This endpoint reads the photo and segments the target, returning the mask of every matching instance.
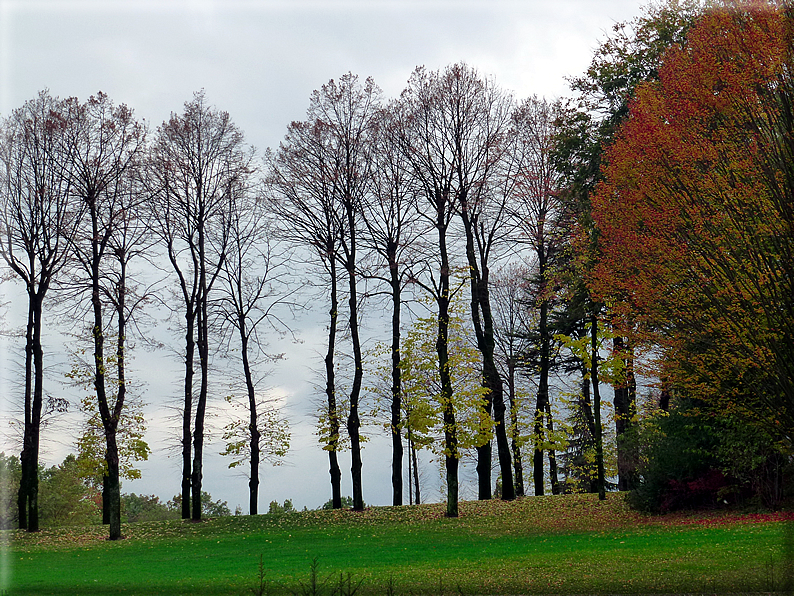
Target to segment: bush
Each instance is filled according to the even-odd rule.
[[[657,415],[645,420],[640,431],[641,464],[638,487],[630,495],[630,503],[637,509],[659,512],[730,505],[756,505],[774,508],[780,505],[785,491],[785,472],[790,459],[764,430],[747,422],[706,410],[699,401],[682,399],[668,415]]]
[[[179,519],[180,515],[179,511],[172,510],[165,504],[159,501],[159,497],[152,495],[138,495],[133,493],[121,495],[121,500],[122,514],[129,523],[148,521],[163,521],[171,519]]]
[[[101,522],[101,494],[87,485],[81,477],[79,467],[75,456],[70,453],[59,466],[54,466],[48,469],[40,470],[39,489],[39,513],[41,526],[87,525]]]
[[[353,501],[352,497],[347,496],[343,496],[341,499],[341,504],[343,509],[352,509],[353,505]],[[320,507],[321,510],[331,510],[333,507],[333,499],[330,499]],[[364,507],[366,507],[366,503],[364,503]]]
[[[18,522],[18,518],[17,497],[21,475],[21,468],[19,460],[16,456],[6,456],[4,452],[0,452],[0,529],[6,529],[15,528]]]
[[[270,501],[269,507],[268,514],[276,514],[291,513],[296,512],[291,499],[285,500],[283,505],[279,505],[278,501]]]
[[[219,500],[213,501],[211,495],[205,491],[201,491],[202,516],[215,517],[231,516],[232,513],[228,506],[227,502]],[[169,511],[176,512],[177,516],[181,515],[181,508],[182,498],[180,493],[168,501],[166,505]]]

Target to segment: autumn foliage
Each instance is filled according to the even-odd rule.
[[[590,284],[594,292],[632,327],[639,341],[663,354],[664,373],[678,389],[773,429],[778,438],[790,438],[794,429],[794,269],[792,259],[794,173],[792,9],[758,2],[748,5],[731,5],[706,13],[689,34],[685,44],[667,52],[658,82],[640,86],[630,107],[630,116],[607,155],[603,181],[593,198],[593,214],[600,236],[601,258]]]

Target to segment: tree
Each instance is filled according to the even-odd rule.
[[[118,318],[116,357],[118,392],[108,391],[106,376],[105,338],[108,331],[104,313],[107,286],[103,284],[109,252],[120,254],[119,234],[126,227],[123,222],[140,199],[134,188],[133,175],[143,157],[146,130],[134,118],[131,110],[124,105],[115,106],[105,94],[100,93],[82,104],[72,98],[67,105],[67,116],[69,123],[64,141],[70,156],[69,183],[71,192],[81,203],[84,213],[70,242],[71,252],[78,265],[76,285],[90,295],[91,312],[89,325],[93,342],[93,383],[106,443],[107,486],[109,511],[109,533],[112,540],[121,539],[119,464],[117,434],[125,399],[124,343],[126,336],[127,305],[125,301],[127,256],[122,256],[119,274],[110,293],[116,296],[115,313],[122,315]],[[124,242],[122,251],[131,247]]]
[[[452,292],[450,281],[449,229],[453,219],[459,193],[456,162],[461,156],[456,152],[455,135],[463,133],[460,127],[456,127],[459,103],[466,100],[459,87],[466,67],[457,64],[442,72],[429,72],[421,67],[413,72],[401,97],[401,126],[399,131],[401,144],[414,173],[419,199],[419,212],[436,233],[437,240],[428,258],[428,282],[417,281],[435,301],[437,312],[437,327],[436,350],[441,386],[439,401],[443,406],[445,437],[445,462],[447,493],[447,517],[458,517],[459,473],[459,454],[452,386],[449,364],[449,309]]]
[[[412,245],[423,232],[419,226],[411,175],[410,165],[399,145],[399,104],[393,103],[379,113],[376,130],[371,141],[374,145],[373,157],[376,161],[373,173],[372,190],[364,204],[362,214],[367,233],[363,241],[380,259],[388,268],[388,277],[376,272],[368,274],[388,285],[391,299],[391,337],[390,354],[391,358],[390,423],[389,427],[392,440],[392,501],[395,506],[403,505],[403,446],[401,433],[403,405],[400,368],[401,356],[401,323],[402,293],[412,276],[411,265]]]
[[[555,122],[560,106],[533,97],[523,102],[514,115],[518,138],[516,151],[519,155],[518,181],[515,186],[513,209],[523,240],[532,249],[536,270],[532,278],[534,282],[530,297],[539,311],[537,330],[531,333],[534,353],[532,359],[539,375],[533,434],[535,443],[533,463],[534,490],[536,495],[544,494],[543,437],[546,431],[554,433],[549,392],[549,374],[553,367],[553,331],[550,320],[559,283],[555,278],[555,271],[568,240],[571,214],[560,198],[560,177],[552,160],[556,135]],[[549,463],[552,493],[559,494],[560,490],[555,452],[549,450]]]
[[[185,375],[182,417],[182,517],[200,521],[202,515],[201,494],[206,407],[209,395],[210,315],[210,294],[221,273],[228,249],[230,218],[234,202],[247,185],[254,152],[245,146],[243,134],[228,114],[208,105],[203,91],[194,94],[193,100],[185,103],[183,115],[174,114],[158,128],[157,138],[150,154],[148,180],[150,191],[155,197],[153,204],[157,232],[166,250],[178,283],[185,323]],[[199,357],[200,377],[194,416],[194,361],[196,349]]]
[[[14,275],[24,283],[28,301],[28,313],[25,336],[25,378],[23,386],[24,419],[22,452],[20,457],[21,475],[17,501],[19,529],[39,530],[38,483],[39,449],[44,391],[44,359],[42,345],[43,304],[49,291],[67,260],[69,239],[79,218],[79,207],[71,201],[69,180],[67,175],[69,154],[65,150],[62,138],[69,123],[63,102],[42,91],[36,99],[28,101],[3,122],[2,157],[2,185],[0,189],[0,253]]]
[[[83,429],[77,440],[77,451],[76,460],[80,476],[90,488],[102,490],[102,524],[109,524],[111,511],[108,469],[105,455],[106,449],[105,433],[93,386],[95,373],[93,363],[83,359],[85,349],[73,354],[72,370],[65,375],[81,389],[90,392],[81,398],[79,409],[85,417]],[[142,402],[129,394],[129,381],[122,377],[125,386],[124,403],[121,414],[121,421],[116,433],[119,461],[119,479],[133,479],[141,478],[141,472],[134,467],[136,462],[148,460],[151,451],[144,437],[146,429]],[[109,388],[110,399],[113,403],[117,400],[121,383],[118,378],[117,354],[111,354],[105,358],[106,382]],[[108,335],[107,339],[114,336]]]
[[[282,224],[277,228],[280,237],[301,248],[308,248],[313,258],[319,260],[327,284],[330,303],[327,348],[324,359],[326,400],[320,418],[320,440],[328,453],[333,509],[342,508],[341,477],[337,453],[340,448],[340,425],[337,395],[335,361],[339,309],[338,286],[339,281],[337,253],[340,249],[340,221],[332,189],[333,178],[325,153],[324,125],[320,122],[291,122],[284,140],[275,155],[270,155],[270,169],[268,180],[273,211]]]
[[[481,78],[474,70],[462,65],[456,65],[449,70],[455,73],[455,83],[446,90],[450,96],[447,100],[453,107],[449,124],[453,150],[456,157],[453,166],[456,183],[456,208],[462,220],[470,278],[471,316],[478,348],[482,355],[484,387],[487,391],[485,411],[494,418],[498,455],[502,479],[501,496],[505,501],[515,499],[510,450],[507,438],[502,379],[494,360],[495,340],[490,295],[490,264],[503,252],[512,229],[508,208],[514,176],[511,160],[507,159],[510,118],[513,105],[512,99],[490,80]],[[487,442],[478,448],[479,499],[491,499],[491,442]]]
[[[285,142],[281,145],[278,159],[284,167],[284,175],[277,175],[278,188],[289,203],[282,213],[291,213],[304,219],[292,235],[320,248],[322,259],[337,261],[347,276],[348,326],[352,346],[354,371],[348,403],[347,431],[351,441],[353,498],[353,510],[363,510],[361,449],[359,403],[363,374],[363,363],[359,331],[358,264],[362,207],[369,186],[373,162],[371,138],[379,105],[380,91],[370,78],[361,84],[355,75],[348,73],[337,81],[333,80],[312,93],[305,123],[292,123]],[[332,323],[333,337],[329,337],[329,350],[326,359],[327,390],[329,405],[330,437],[334,436],[336,406],[331,407],[332,395],[336,388],[331,381],[333,364],[332,346],[335,342],[336,316],[336,263],[329,263],[332,292]],[[320,200],[320,208],[316,213],[314,200]],[[330,452],[335,453],[337,440],[332,438],[333,448]],[[334,466],[332,462],[332,486],[334,482]],[[302,188],[288,187],[297,182]],[[316,220],[318,216],[326,218],[326,222]]]
[[[286,422],[271,404],[262,403],[261,397],[257,395],[261,377],[255,376],[256,356],[265,356],[265,340],[260,334],[265,323],[278,332],[289,329],[279,316],[278,307],[288,307],[290,292],[285,288],[284,269],[288,258],[273,251],[271,224],[267,220],[264,201],[242,190],[230,213],[228,254],[223,264],[222,279],[216,304],[223,324],[229,333],[237,336],[243,373],[247,410],[247,424],[236,418],[224,429],[225,450],[222,454],[236,457],[229,466],[234,467],[243,463],[246,458],[240,456],[247,451],[250,468],[249,479],[249,515],[257,515],[260,459],[264,458],[277,465],[289,448],[289,434]],[[225,398],[232,403],[233,396]]]
[[[372,137],[375,116],[379,107],[380,90],[369,77],[362,86],[355,75],[348,73],[336,83],[332,80],[313,95],[309,115],[327,126],[328,138],[335,194],[334,198],[340,205],[341,222],[340,249],[336,254],[347,274],[348,284],[349,331],[352,345],[354,372],[348,404],[347,428],[351,443],[351,465],[353,510],[363,511],[361,444],[360,430],[359,400],[363,377],[363,360],[359,333],[358,260],[361,211],[370,182],[373,152]]]
[[[680,47],[698,15],[703,13],[704,3],[697,0],[666,0],[648,6],[644,14],[628,22],[616,23],[610,36],[599,46],[585,74],[573,80],[570,87],[579,95],[575,102],[569,102],[558,118],[559,128],[555,150],[552,155],[556,168],[563,175],[564,189],[561,197],[576,216],[577,233],[590,238],[586,243],[582,238],[576,250],[578,259],[589,259],[589,263],[577,266],[569,258],[572,273],[565,276],[574,281],[567,292],[572,296],[588,296],[578,309],[581,319],[577,324],[581,329],[587,321],[592,322],[592,312],[598,317],[606,307],[609,311],[613,306],[601,304],[582,284],[582,276],[572,271],[578,267],[588,271],[594,268],[600,250],[591,215],[590,200],[600,179],[604,163],[605,148],[611,144],[619,127],[628,115],[628,107],[638,85],[644,82],[658,80],[663,57],[669,48]],[[617,388],[615,404],[620,414],[616,419],[621,464],[630,463],[635,457],[624,452],[622,434],[629,431],[636,400],[633,377],[629,375]],[[633,343],[617,337],[617,352],[624,355],[627,370],[633,370]],[[622,465],[619,475],[621,488],[628,488],[633,473]],[[610,312],[605,322],[610,325],[618,323]],[[618,325],[628,331],[631,326],[627,320]]]
[[[446,426],[443,413],[447,406],[444,395],[440,372],[434,357],[438,322],[436,317],[418,317],[408,330],[403,345],[401,364],[402,401],[405,414],[402,426],[405,429],[415,474],[416,503],[420,502],[416,450],[427,448],[440,456],[446,456],[446,443],[445,436],[450,430]],[[453,393],[451,398],[455,405],[455,434],[460,452],[475,449],[492,437],[494,421],[484,408],[489,392],[482,382],[482,360],[480,351],[472,346],[469,339],[471,332],[464,319],[465,307],[458,301],[454,301],[450,306],[448,353],[448,366]]]
[[[106,341],[115,341],[115,351],[105,357],[103,367],[110,403],[123,403],[119,414],[124,422],[117,426],[116,435],[120,477],[137,478],[141,475],[132,465],[133,461],[147,460],[150,450],[143,438],[145,427],[141,403],[128,395],[130,384],[127,378],[128,351],[135,331],[139,337],[143,334],[138,327],[141,311],[152,300],[152,288],[141,286],[134,265],[150,257],[153,241],[151,230],[151,214],[140,180],[140,157],[123,176],[122,184],[114,192],[113,203],[101,217],[102,234],[110,233],[100,256],[99,275],[100,300],[107,311],[103,315],[108,327],[103,333]],[[87,476],[99,478],[103,486],[103,523],[110,523],[111,507],[111,480],[101,444],[105,433],[95,395],[88,395],[81,402],[81,409],[87,416],[85,431],[78,441],[78,462]],[[94,364],[84,365],[81,354],[75,354],[75,365],[67,376],[86,389],[93,386]],[[73,285],[79,294],[87,289],[84,280],[73,277]],[[78,247],[79,260],[87,271],[85,249]]]
[[[667,54],[659,82],[638,89],[630,117],[610,151],[604,183],[593,201],[594,215],[603,239],[604,257],[593,283],[596,291],[613,300],[619,297],[623,316],[635,321],[646,342],[661,347],[666,357],[665,370],[677,388],[739,418],[762,425],[787,442],[792,435],[792,314],[790,296],[792,292],[792,156],[791,9],[759,4],[746,7],[733,7],[708,13],[689,34],[686,47]]]
[[[510,417],[508,426],[513,460],[515,493],[517,497],[525,496],[521,447],[527,440],[521,433],[520,414],[527,399],[525,390],[520,387],[521,372],[527,365],[525,358],[528,349],[525,331],[533,324],[533,318],[526,307],[526,280],[529,274],[525,267],[518,265],[510,265],[496,271],[493,277],[491,296],[494,316],[495,362],[502,370],[502,375],[506,382]]]

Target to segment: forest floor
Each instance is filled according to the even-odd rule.
[[[444,504],[368,508],[365,512],[327,511],[215,518],[196,523],[177,521],[123,524],[124,541],[106,541],[107,528],[100,526],[59,528],[31,534],[13,530],[0,531],[0,595],[196,595],[293,594],[297,596],[417,596],[421,594],[457,596],[525,594],[685,594],[769,593],[785,589],[794,545],[794,515],[787,513],[694,512],[661,516],[644,515],[631,510],[620,494],[611,494],[601,503],[592,495],[529,497],[510,503],[496,501],[462,502],[459,519],[444,518]]]

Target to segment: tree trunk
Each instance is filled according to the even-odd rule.
[[[208,331],[206,290],[204,290],[199,301],[198,334],[197,346],[199,353],[201,369],[201,382],[199,396],[196,406],[196,411],[193,442],[193,462],[191,478],[191,494],[192,498],[191,509],[191,521],[200,521],[202,516],[201,496],[203,475],[203,450],[205,417],[208,392]]]
[[[477,461],[476,468],[478,480],[478,500],[488,500],[492,498],[491,475],[492,477],[492,445],[490,440],[483,445],[476,448],[477,456]],[[490,398],[486,396],[483,408],[483,412],[489,419],[492,418],[492,402]]]
[[[329,434],[327,447],[329,454],[329,471],[331,479],[332,495],[332,509],[341,509],[341,471],[339,467],[337,453],[339,438],[339,423],[335,395],[335,371],[334,367],[335,343],[337,327],[338,311],[336,264],[332,246],[328,248],[331,285],[331,300],[330,319],[328,337],[328,349],[325,357],[326,379],[326,394],[327,398]]]
[[[196,409],[193,440],[193,461],[191,477],[191,520],[200,522],[202,515],[202,507],[201,498],[203,475],[203,454],[206,407],[208,397],[209,347],[208,297],[210,283],[207,278],[206,233],[204,225],[207,216],[205,212],[205,202],[200,195],[197,232],[198,248],[198,273],[199,279],[197,301],[197,346],[200,362],[200,386]]]
[[[483,387],[487,389],[486,402],[483,407],[485,412],[490,419],[493,415],[495,426],[494,430],[497,441],[497,450],[502,478],[502,500],[513,500],[515,496],[511,458],[508,443],[505,421],[505,410],[502,380],[494,359],[495,343],[493,323],[488,284],[488,272],[487,259],[483,256],[478,260],[475,248],[475,223],[471,218],[467,210],[466,196],[460,198],[462,207],[461,212],[466,238],[466,250],[471,282],[471,313],[478,347],[483,359]],[[478,499],[490,499],[492,495],[491,488],[491,471],[492,447],[490,441],[478,448]]]
[[[544,460],[543,456],[544,430],[544,416],[547,409],[548,399],[548,378],[550,365],[549,348],[548,313],[548,302],[545,298],[541,300],[539,328],[541,345],[540,354],[540,374],[536,405],[534,426],[535,444],[533,463],[533,470],[535,495],[544,495]],[[545,276],[545,269],[541,268],[541,277]]]
[[[392,343],[391,347],[392,369],[392,392],[391,415],[392,450],[392,472],[393,506],[399,506],[403,504],[403,478],[402,474],[403,460],[403,448],[401,430],[401,381],[400,358],[400,331],[401,297],[399,274],[395,256],[389,250],[390,281],[392,292]],[[410,484],[410,471],[409,473],[409,486]]]
[[[33,398],[31,417],[31,434],[29,468],[29,498],[28,531],[33,532],[39,531],[39,511],[38,498],[39,482],[38,473],[41,420],[43,401],[43,375],[44,371],[43,360],[43,352],[41,336],[42,324],[42,312],[41,299],[39,299],[34,310],[34,342],[33,346],[34,366],[34,375]]]
[[[628,348],[622,337],[615,337],[613,341],[613,350],[615,355],[623,360],[625,377],[622,381],[614,386],[614,403],[618,472],[618,491],[624,491],[632,490],[635,484],[636,468],[636,448],[630,435],[636,410],[636,382],[634,378],[632,349]]]
[[[415,497],[414,501],[416,505],[421,503],[420,492],[420,483],[419,478],[418,465],[417,450],[412,441],[410,444],[410,455],[413,461],[413,479],[415,487]],[[409,483],[410,485],[410,478]]]
[[[594,313],[591,317],[591,349],[592,353],[591,362],[591,380],[593,391],[593,403],[595,430],[594,437],[596,452],[597,482],[598,496],[599,500],[604,500],[606,487],[603,453],[603,447],[601,413],[601,400],[599,384],[598,365],[599,360],[598,349],[598,321],[597,317]]]
[[[550,479],[552,494],[557,495],[561,493],[556,460],[556,453],[554,449],[550,448],[548,451]],[[554,427],[552,414],[550,404],[550,400],[547,400],[546,405],[546,412],[547,430],[549,434],[549,438],[553,437],[554,433]]]
[[[665,412],[669,412],[670,403],[671,389],[668,377],[662,377],[660,381],[661,383],[661,389],[659,405],[660,409]]]
[[[238,320],[238,328],[241,339],[241,354],[249,404],[249,424],[251,457],[250,462],[249,495],[249,515],[258,515],[258,497],[260,454],[260,432],[258,428],[258,413],[255,390],[248,354],[248,334],[245,323],[245,316],[240,316]]]
[[[363,361],[359,334],[357,300],[357,282],[355,270],[355,250],[353,247],[348,264],[350,327],[354,359],[354,377],[350,395],[350,407],[347,422],[347,428],[351,441],[351,469],[353,500],[353,511],[364,511],[364,506],[362,488],[362,467],[360,437],[359,399],[363,376]],[[350,224],[352,225],[352,215]]]
[[[439,276],[440,292],[437,297],[438,313],[438,333],[436,343],[436,348],[438,356],[441,385],[440,402],[442,408],[444,427],[445,449],[445,461],[447,488],[447,502],[446,513],[447,517],[458,517],[459,482],[458,477],[459,460],[457,430],[453,400],[453,391],[449,367],[448,342],[450,285],[449,280],[449,265],[445,234],[442,226],[439,222],[439,242],[441,265]]]
[[[33,286],[29,285],[27,289],[28,297],[28,316],[26,328],[25,363],[24,408],[23,447],[20,455],[21,475],[17,497],[18,515],[18,529],[28,529],[28,508],[31,486],[30,462],[33,452],[32,446],[33,438],[32,432],[33,386],[34,334],[34,315],[36,296]]]
[[[195,313],[193,302],[187,306],[185,315],[186,323],[186,349],[184,395],[184,405],[182,415],[182,448],[181,519],[190,519],[191,509],[191,474],[192,464],[191,460],[192,444],[192,399],[194,368],[194,356],[195,346],[194,335]]]
[[[587,425],[590,440],[595,445],[596,426],[590,396],[590,385],[589,372],[583,360],[581,362],[582,384],[582,399],[580,405],[584,414]],[[598,481],[597,477],[591,477],[588,492],[593,493],[598,493]],[[587,447],[583,445],[582,449],[585,450]]]
[[[525,493],[524,488],[522,461],[520,446],[520,431],[518,425],[518,406],[515,391],[515,360],[511,357],[508,361],[508,396],[510,408],[511,430],[511,446],[513,454],[513,463],[515,479],[515,491],[516,497],[523,497]]]
[[[21,470],[20,488],[17,497],[19,521],[19,528],[34,532],[39,531],[38,492],[39,481],[38,476],[39,448],[41,425],[41,414],[43,403],[43,350],[41,342],[42,312],[42,302],[46,286],[37,293],[29,289],[29,310],[26,337],[25,419],[23,439],[23,449],[20,456]]]
[[[106,430],[106,441],[107,445],[106,456],[106,462],[108,470],[106,487],[108,495],[107,500],[109,508],[109,540],[117,540],[121,538],[120,497],[119,458],[116,437],[116,432],[113,428],[112,430]]]

